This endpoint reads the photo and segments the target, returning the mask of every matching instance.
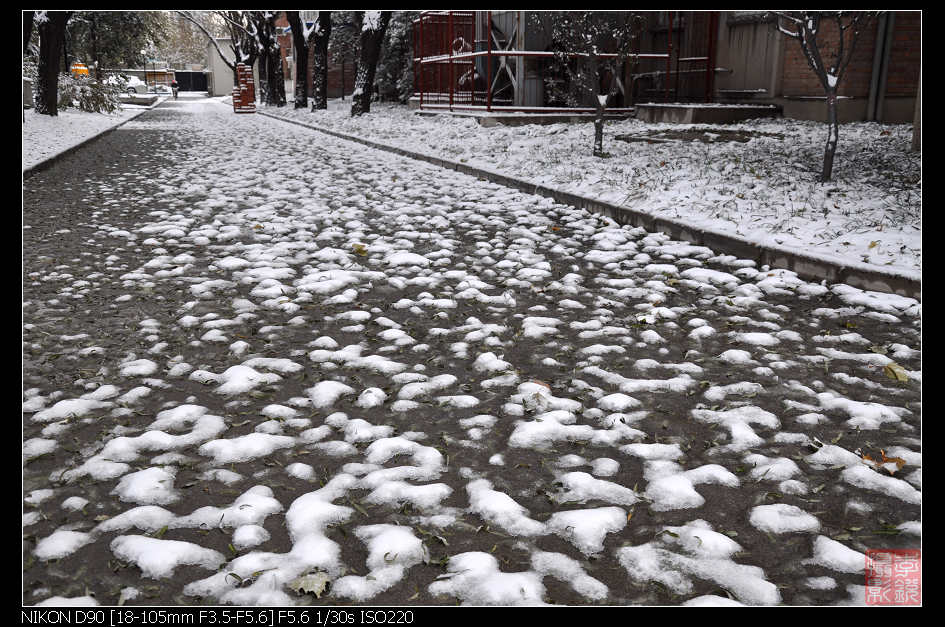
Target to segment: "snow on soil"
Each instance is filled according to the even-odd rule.
[[[493,184],[258,116],[238,116],[217,103],[203,101],[155,110],[116,131],[175,139],[158,165],[114,164],[111,176],[88,179],[89,214],[78,217],[84,235],[51,232],[28,249],[24,269],[24,534],[30,582],[42,571],[45,585],[25,593],[25,603],[151,602],[274,605],[321,603],[524,604],[828,604],[861,600],[864,551],[875,546],[916,547],[921,540],[921,305],[912,299],[802,282],[792,272],[769,269]],[[574,130],[531,127],[543,138],[537,145],[574,150]],[[91,562],[111,568],[95,599],[84,591],[100,581],[92,571],[79,584],[56,573],[86,570]],[[309,574],[331,583],[319,600],[292,583]],[[894,359],[909,376],[901,382],[883,370]],[[58,255],[69,235],[86,250]],[[376,124],[401,114],[381,107]],[[103,190],[109,202],[91,202]]]
[[[603,160],[592,156],[593,127],[587,123],[482,127],[472,116],[420,115],[405,106],[374,103],[370,115],[351,118],[348,102],[331,101],[329,110],[314,114],[306,109],[266,108],[266,113],[500,173],[564,191],[588,196],[699,227],[846,263],[866,263],[918,277],[921,270],[921,155],[911,151],[912,124],[849,123],[842,125],[831,183],[818,183],[826,131],[824,123],[786,119],[760,119],[725,125],[648,123],[633,119],[604,122],[604,149],[610,156]],[[729,132],[741,132],[748,141],[707,141]],[[700,141],[681,141],[679,134],[691,130]]]

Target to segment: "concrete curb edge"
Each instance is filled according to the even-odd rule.
[[[143,114],[162,104],[163,100],[159,101],[117,124],[91,136],[85,139],[79,143],[51,156],[46,159],[27,168],[22,171],[22,178],[24,181],[39,172],[48,168],[58,161],[90,143],[113,131]]]
[[[665,233],[675,239],[709,247],[720,253],[753,260],[760,266],[767,265],[773,268],[782,268],[795,272],[803,280],[832,283],[842,283],[865,290],[898,294],[921,301],[921,278],[894,272],[848,265],[831,260],[783,248],[759,244],[731,235],[691,226],[674,220],[650,215],[630,208],[532,183],[506,175],[478,168],[446,159],[407,150],[256,110],[260,115],[417,160],[423,161],[533,194],[551,198],[557,202],[609,217],[619,224],[627,224]]]

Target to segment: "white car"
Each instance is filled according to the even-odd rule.
[[[134,76],[129,76],[127,79],[127,83],[126,88],[127,92],[131,94],[148,93],[149,89],[147,83]]]

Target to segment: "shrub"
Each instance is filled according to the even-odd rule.
[[[100,82],[91,77],[83,76],[75,76],[65,73],[59,75],[58,92],[58,106],[63,109],[72,107],[88,112],[109,113],[119,110],[121,106],[120,95],[124,92],[123,81],[109,78]]]

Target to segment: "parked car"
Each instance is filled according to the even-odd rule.
[[[144,94],[148,93],[149,89],[147,83],[134,76],[128,76],[127,81],[126,90],[131,94],[136,94],[140,93]]]

